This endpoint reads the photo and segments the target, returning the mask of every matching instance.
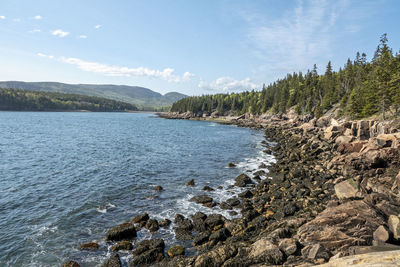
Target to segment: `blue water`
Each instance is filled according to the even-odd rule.
[[[151,114],[115,113],[72,113],[0,112],[0,266],[60,266],[68,259],[76,260],[84,266],[99,266],[110,254],[110,244],[104,242],[105,233],[110,228],[143,212],[148,212],[153,218],[172,218],[177,212],[187,216],[199,210],[209,213],[219,209],[212,210],[187,201],[190,197],[201,192],[201,188],[206,184],[215,188],[221,184],[225,189],[208,194],[218,200],[229,198],[236,191],[226,189],[234,177],[244,171],[255,168],[261,162],[268,162],[272,160],[262,156],[260,144],[264,134],[259,131],[207,122],[161,119]],[[168,246],[181,243],[173,238],[172,225],[169,229],[161,230],[153,236],[164,238]],[[100,250],[95,252],[80,251],[77,245],[90,241],[100,242]],[[138,234],[138,241],[152,236],[146,229]],[[191,188],[185,186],[185,181],[195,178],[196,186]],[[225,168],[227,162],[239,162],[238,168]],[[162,185],[165,191],[158,193],[152,189],[156,185]],[[125,263],[130,258],[130,254],[122,254]]]

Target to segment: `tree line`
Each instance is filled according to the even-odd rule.
[[[6,89],[0,88],[0,110],[25,111],[55,111],[84,110],[101,112],[120,111],[133,111],[137,110],[136,106],[131,104],[113,100],[97,97],[86,96],[84,95],[57,93],[37,91],[13,89]]]
[[[340,108],[340,114],[358,118],[368,117],[379,113],[384,120],[388,114],[392,116],[399,116],[400,108],[400,53],[394,54],[388,43],[387,35],[383,34],[371,61],[367,61],[366,54],[357,52],[354,60],[348,59],[346,64],[337,71],[332,71],[331,61],[327,64],[324,74],[319,74],[315,64],[312,70],[308,70],[306,74],[300,73],[289,74],[284,78],[276,81],[267,86],[264,85],[261,91],[249,91],[240,93],[205,95],[185,98],[174,103],[170,111],[183,113],[188,111],[198,114],[211,113],[215,112],[219,115],[240,115],[246,113],[256,114],[271,113],[282,113],[293,107],[298,114],[311,114],[318,118],[326,111],[336,105]]]

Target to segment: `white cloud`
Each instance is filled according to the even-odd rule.
[[[16,18],[12,20],[15,22],[20,22],[22,20],[20,18]]]
[[[33,18],[36,20],[41,20],[42,18],[42,16],[38,15]]]
[[[0,14],[0,19],[5,20],[7,18],[5,16],[1,15]]]
[[[52,59],[54,58],[54,56],[41,53],[37,53],[37,56],[45,58]]]
[[[244,15],[244,19],[249,23],[249,27],[247,35],[249,43],[255,52],[255,55],[266,62],[264,68],[271,72],[279,72],[283,73],[304,70],[312,67],[313,63],[318,63],[320,58],[324,56],[323,63],[333,52],[333,45],[335,36],[334,31],[337,30],[337,23],[349,4],[347,0],[332,1],[324,0],[308,0],[304,1],[298,1],[295,7],[276,19],[271,19],[267,21],[263,17],[258,17],[253,14],[249,16]]]
[[[85,39],[88,37],[85,35],[79,35],[78,38],[81,39]]]
[[[143,67],[134,68],[115,66],[94,62],[90,62],[77,58],[69,58],[61,57],[60,60],[65,63],[73,65],[84,71],[102,74],[108,76],[133,77],[141,77],[156,78],[166,80],[169,82],[180,82],[189,81],[194,75],[188,72],[186,72],[181,76],[174,74],[174,69],[170,68],[166,68],[163,70],[154,70]]]
[[[257,83],[252,82],[250,78],[246,78],[242,80],[236,80],[231,77],[221,77],[210,83],[201,80],[198,86],[201,89],[209,91],[224,92],[235,92],[256,89],[260,89],[262,85],[255,84]]]
[[[95,27],[95,29],[99,29],[103,26],[101,25],[95,25],[94,29]]]
[[[69,32],[62,31],[61,29],[57,29],[59,30],[55,30],[51,32],[51,34],[62,38],[67,36],[68,34],[69,36]]]
[[[42,31],[39,29],[34,29],[28,32],[31,33],[38,33]]]

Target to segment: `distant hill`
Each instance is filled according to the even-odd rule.
[[[117,85],[111,85],[103,84],[105,85],[85,84],[69,84],[53,82],[31,82],[9,81],[0,82],[0,88],[6,88],[28,90],[44,91],[61,93],[76,94],[106,98],[133,104],[137,106],[140,109],[158,109],[163,107],[170,106],[175,102],[187,96],[183,94],[175,92],[171,92],[164,95],[153,91],[147,88],[135,86]]]
[[[28,90],[12,89],[0,88],[0,110],[21,111],[71,111],[82,110],[100,112],[127,111],[135,111],[138,109],[132,104],[104,98],[75,94],[70,94]]]

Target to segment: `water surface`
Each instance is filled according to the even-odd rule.
[[[203,186],[208,185],[215,188],[222,184],[225,190],[208,193],[218,201],[231,197],[236,191],[226,189],[236,176],[247,169],[255,169],[260,162],[272,162],[271,158],[262,155],[260,143],[264,134],[259,131],[207,122],[160,119],[151,114],[118,113],[0,112],[0,266],[59,266],[68,259],[76,260],[84,266],[99,266],[110,254],[110,245],[103,241],[107,229],[146,211],[154,218],[173,218],[177,212],[187,216],[199,210],[209,213],[213,211],[188,201],[190,197],[200,193]],[[165,239],[168,246],[181,243],[173,238],[172,227],[160,231],[153,236]],[[98,252],[79,251],[78,245],[90,241],[100,242],[101,248]],[[145,229],[138,234],[138,240],[153,237]],[[189,179],[195,179],[197,185],[192,188],[184,186]],[[225,168],[227,162],[238,162],[238,168]],[[162,185],[165,191],[158,193],[152,189],[156,185]],[[129,254],[122,254],[124,261],[129,260]],[[229,216],[226,211],[221,211],[224,215]]]

